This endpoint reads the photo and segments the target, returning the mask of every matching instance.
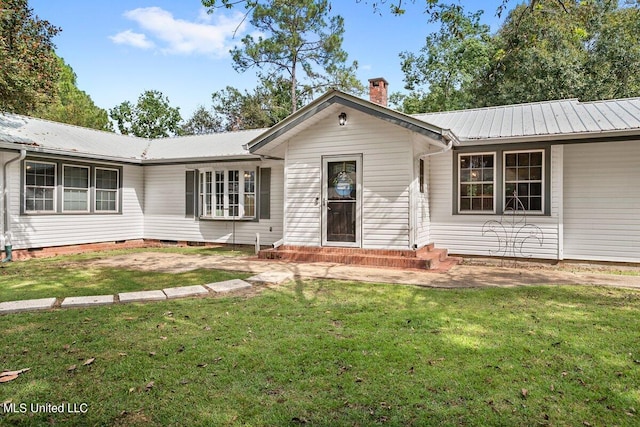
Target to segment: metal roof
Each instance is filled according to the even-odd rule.
[[[215,159],[231,159],[256,158],[242,146],[266,130],[261,129],[194,136],[156,139],[150,139],[128,136],[13,114],[0,114],[0,143],[6,148],[24,148],[31,152],[54,153],[109,160],[143,163]]]
[[[152,140],[146,152],[145,159],[149,162],[158,162],[174,160],[194,160],[212,158],[219,159],[232,158],[236,159],[245,158],[257,158],[257,156],[251,155],[248,150],[243,147],[246,143],[255,138],[266,131],[268,129],[253,129],[231,132],[226,132],[203,135],[158,139]]]
[[[33,151],[52,152],[70,152],[78,156],[85,155],[92,157],[99,157],[126,160],[140,159],[149,144],[150,140],[91,129],[13,114],[0,115],[0,141],[8,143],[21,144],[23,148]]]
[[[319,112],[334,104],[351,106],[393,123],[402,125],[414,131],[443,135],[469,144],[473,144],[594,137],[618,135],[640,135],[640,97],[592,102],[583,102],[573,99],[502,106],[408,116],[337,91],[331,91],[272,128],[150,140],[90,129],[12,114],[0,114],[0,148],[18,149],[24,148],[29,151],[137,163],[154,163],[219,159],[223,160],[256,158],[246,147],[249,142],[253,149],[274,139],[282,139],[293,127],[300,128],[313,121],[313,116],[320,116]]]
[[[418,114],[413,116],[424,121],[452,131],[462,142],[480,140],[527,139],[557,137],[568,137],[601,136],[606,133],[633,131],[637,133],[640,129],[640,97],[633,98],[586,102],[581,102],[576,99],[572,99],[531,103],[435,113]]]

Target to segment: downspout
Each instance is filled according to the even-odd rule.
[[[458,145],[460,143],[455,136],[451,132],[447,130],[443,130],[442,133],[443,138],[447,141],[447,145],[443,147],[439,150],[434,152],[426,152],[419,155],[417,159],[421,160],[434,155],[445,153],[451,150],[454,144]],[[414,249],[418,248],[416,243],[418,236],[418,232],[416,227],[413,232],[414,240]]]
[[[10,222],[9,203],[9,187],[7,184],[7,171],[10,164],[17,161],[22,161],[26,156],[26,150],[22,149],[17,157],[9,160],[3,165],[3,178],[2,185],[3,207],[3,227],[2,232],[4,237],[5,249],[4,247],[5,257],[1,262],[3,263],[12,261],[12,235]]]

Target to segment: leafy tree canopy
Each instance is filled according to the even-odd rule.
[[[77,77],[72,68],[61,58],[57,57],[58,65],[60,72],[56,86],[55,95],[51,101],[33,113],[34,116],[58,122],[107,131],[113,131],[107,112],[107,111],[96,106],[88,94],[80,90],[77,86]]]
[[[148,138],[159,138],[180,135],[182,131],[180,125],[182,119],[179,111],[179,107],[171,107],[168,98],[159,91],[153,90],[147,90],[140,95],[135,105],[128,101],[126,101],[108,111],[111,119],[115,121],[121,134],[127,135],[131,134],[136,136]]]
[[[224,131],[230,131],[272,127],[291,113],[291,101],[290,82],[283,78],[273,80],[262,78],[261,84],[252,91],[241,91],[230,86],[223,90],[212,94],[213,110],[223,125]],[[299,96],[297,103],[301,103]]]
[[[220,119],[215,114],[208,110],[203,106],[199,106],[195,111],[190,119],[185,122],[181,127],[181,133],[184,135],[201,135],[210,134],[223,131],[224,130]]]
[[[39,19],[28,6],[27,0],[0,0],[0,110],[22,114],[30,114],[43,104],[48,101],[55,92],[58,79],[59,65],[54,52],[54,45],[51,39],[61,30],[47,21]]]
[[[242,46],[231,50],[236,71],[244,72],[253,67],[260,69],[260,75],[269,80],[285,79],[289,81],[290,112],[296,112],[301,97],[306,101],[312,98],[316,92],[334,86],[346,91],[363,92],[363,87],[355,77],[356,62],[347,65],[347,54],[342,48],[344,25],[343,17],[330,15],[331,6],[328,0],[270,0],[250,1],[223,1],[222,6],[229,7],[244,3],[251,23],[263,35],[256,38],[249,34],[242,39]],[[221,3],[214,0],[202,0],[203,4],[212,10]]]
[[[479,24],[480,12],[466,15],[461,7],[441,7],[439,15],[441,24],[440,32],[429,35],[419,54],[401,53],[403,71],[410,95],[403,97],[395,93],[391,99],[407,113],[435,111],[578,97],[581,101],[640,95],[640,48],[637,42],[637,35],[640,28],[640,10],[636,1],[623,6],[609,0],[576,1],[538,0],[517,6],[509,12],[505,21],[495,35],[491,36],[486,28]]]

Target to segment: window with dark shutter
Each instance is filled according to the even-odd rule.
[[[271,168],[261,168],[260,171],[259,194],[260,194],[259,203],[259,219],[270,219],[270,200],[271,178]]]

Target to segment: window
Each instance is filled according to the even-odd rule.
[[[244,171],[244,216],[253,217],[255,216],[256,202],[255,171]]]
[[[85,212],[89,210],[89,168],[82,166],[75,166],[63,165],[63,211],[83,211]]]
[[[228,173],[227,191],[228,195],[228,204],[229,216],[234,217],[239,217],[239,170],[229,170]]]
[[[495,212],[494,201],[494,166],[495,154],[491,153],[487,154],[462,155],[459,156],[459,212],[463,213],[468,212],[491,213]]]
[[[550,190],[547,188],[549,180],[545,168],[545,159],[548,153],[546,149],[507,151],[498,150],[488,153],[459,153],[458,158],[458,213],[500,213],[517,211],[538,214],[545,214],[545,194]]]
[[[25,183],[24,206],[26,212],[55,212],[56,208],[55,203],[56,177],[56,164],[43,162],[27,161],[25,164]]]
[[[23,162],[24,184],[22,195],[22,212],[28,214],[61,214],[120,213],[120,179],[123,168],[117,167],[103,167],[82,162],[72,163],[64,161],[28,159]]]
[[[115,169],[95,168],[95,211],[100,212],[114,212],[118,211],[119,171]]]
[[[256,214],[256,170],[229,170],[201,171],[200,176],[200,217],[223,218],[254,218]]]
[[[543,212],[543,183],[544,153],[541,149],[540,151],[514,152],[504,152],[504,211],[521,210],[533,212]],[[515,195],[521,202],[521,206],[516,206],[516,200]]]

